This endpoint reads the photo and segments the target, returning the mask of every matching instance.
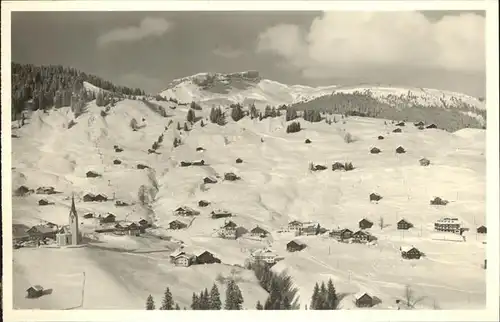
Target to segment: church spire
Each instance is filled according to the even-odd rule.
[[[72,201],[70,213],[70,217],[77,217],[76,206],[75,207],[74,196],[74,192],[72,195]]]

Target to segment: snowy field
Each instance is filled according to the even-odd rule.
[[[333,124],[301,122],[303,131],[287,135],[285,117],[259,121],[245,118],[236,123],[228,117],[228,124],[222,127],[211,123],[202,128],[198,121],[190,132],[177,131],[176,123],[184,124],[188,108],[169,102],[153,102],[165,107],[170,117],[163,118],[140,101],[125,100],[118,103],[105,118],[100,116],[101,109],[91,102],[88,112],[76,118],[77,124],[67,130],[68,122],[74,118],[69,108],[33,113],[25,126],[12,132],[19,137],[12,139],[12,190],[24,185],[35,190],[41,186],[52,186],[62,194],[13,197],[13,223],[33,226],[45,220],[61,225],[67,224],[71,193],[74,192],[78,213],[116,214],[118,220],[152,219],[158,228],[141,237],[103,236],[82,248],[23,248],[14,250],[14,307],[25,309],[142,309],[149,293],[159,302],[165,288],[169,286],[178,305],[190,307],[192,293],[211,287],[219,275],[226,276],[237,274],[247,309],[253,309],[257,301],[265,302],[268,293],[260,287],[252,272],[233,265],[243,265],[252,249],[268,246],[286,258],[275,266],[274,270],[287,270],[298,287],[302,306],[309,304],[314,283],[333,279],[338,293],[346,294],[340,307],[353,309],[353,294],[362,290],[381,299],[378,309],[395,309],[395,300],[403,296],[405,285],[410,285],[417,295],[427,297],[420,303],[422,308],[463,309],[485,308],[486,272],[481,266],[485,258],[484,236],[475,235],[476,228],[486,223],[485,130],[466,129],[453,133],[432,129],[420,131],[411,124],[406,125],[401,133],[392,133],[394,126],[379,119],[350,117]],[[374,221],[371,233],[379,239],[376,245],[341,244],[325,236],[299,236],[308,246],[301,252],[287,253],[284,245],[295,237],[278,231],[293,220],[316,221],[326,228],[349,228],[355,232],[362,217]],[[257,225],[271,232],[269,240],[259,241],[245,236],[238,240],[223,240],[215,232],[224,224],[224,219],[211,219],[210,212],[215,209],[226,209],[234,214],[232,221],[250,231]],[[202,248],[217,254],[223,264],[175,268],[168,260],[177,245],[174,241],[181,241],[187,246]],[[459,217],[469,229],[465,243],[433,240],[433,222],[442,217]],[[181,206],[190,206],[201,212],[186,230],[168,230],[168,223],[174,219],[173,210]],[[159,189],[149,211],[140,205],[137,196],[140,185],[151,186],[156,179]],[[88,192],[105,194],[132,204],[127,207],[115,207],[113,202],[83,202],[82,197]],[[422,259],[411,261],[402,259],[398,248],[413,245],[426,254]],[[34,300],[25,299],[26,288],[37,283],[53,293]],[[219,179],[218,184],[202,185],[204,176],[223,176],[227,172],[235,172],[242,180],[232,182]],[[355,170],[347,172],[331,171],[331,164],[336,161],[353,163]],[[416,227],[403,233],[396,229],[396,223],[404,217]],[[207,165],[200,167],[179,167],[179,162],[203,159]],[[82,219],[82,230],[89,233],[99,225],[92,219]],[[148,150],[163,132],[165,137],[157,154],[148,154]],[[431,206],[428,201],[438,196],[451,202],[446,206]],[[326,171],[309,172],[309,162],[328,166]],[[128,125],[133,117],[145,126],[134,132]],[[373,191],[384,197],[377,203],[370,203],[368,197]],[[135,168],[140,162],[154,169],[154,174]],[[86,179],[85,172],[98,171],[103,177]],[[41,207],[37,201],[43,197],[55,204]],[[419,166],[419,160],[424,157],[432,161],[429,167]],[[197,207],[199,199],[212,202],[206,209]],[[345,132],[351,133],[356,142],[344,143]],[[183,144],[173,150],[173,137],[179,137]],[[208,117],[209,107],[204,107],[196,116]],[[395,154],[397,146],[405,147],[406,154]],[[370,149],[375,146],[383,151],[379,154],[370,154]],[[121,146],[124,152],[115,152],[113,145]],[[382,217],[386,226],[382,229],[377,225]],[[219,283],[219,289],[224,301],[224,286]],[[170,236],[172,241],[161,239],[157,235]],[[115,158],[123,162],[119,165],[112,164]],[[197,152],[196,147],[203,147],[205,151]],[[312,144],[303,144],[308,137]]]

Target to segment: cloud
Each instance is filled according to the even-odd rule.
[[[146,17],[140,22],[139,26],[130,26],[121,28],[117,28],[109,31],[105,33],[98,37],[97,42],[99,46],[104,46],[114,42],[131,42],[143,39],[147,37],[160,36],[162,35],[170,29],[172,25],[170,22],[165,19],[161,18]]]
[[[335,72],[349,73],[350,70],[377,69],[388,67],[436,69],[460,72],[484,72],[486,63],[485,54],[485,17],[475,14],[464,14],[453,16],[446,16],[437,21],[430,21],[421,12],[326,12],[313,21],[307,30],[302,30],[296,25],[279,25],[271,27],[259,35],[257,45],[257,53],[270,53],[285,59],[288,65],[302,71],[303,75],[310,78],[326,77]]]
[[[243,55],[243,52],[239,50],[231,48],[232,47],[219,47],[215,49],[211,52],[214,54],[221,57],[231,59],[237,58]]]

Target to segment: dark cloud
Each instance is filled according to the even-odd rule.
[[[365,74],[358,72],[336,73],[335,69],[329,71],[331,76],[323,74],[317,77],[321,66],[311,65],[306,71],[292,67],[290,61],[278,56],[258,53],[259,35],[277,25],[293,25],[301,32],[307,32],[314,20],[322,16],[321,12],[247,12],[12,12],[12,60],[24,63],[68,65],[124,85],[139,86],[153,93],[162,90],[173,79],[201,72],[230,72],[253,69],[259,70],[264,77],[286,83],[320,85],[349,82],[406,83],[400,85],[414,85],[456,90],[478,95],[484,94],[484,76],[466,72],[427,70],[421,69],[412,76],[393,68],[384,69],[379,73],[374,70]],[[425,16],[432,20],[438,20],[458,13],[436,12],[425,12]]]

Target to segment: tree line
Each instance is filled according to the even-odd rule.
[[[71,106],[75,105],[77,101],[84,102],[88,100],[96,99],[95,94],[84,90],[83,86],[83,82],[87,82],[104,90],[123,95],[143,95],[146,93],[142,89],[116,85],[111,82],[94,75],[85,73],[74,68],[57,65],[49,65],[37,66],[30,64],[21,64],[13,62],[11,65],[12,79],[12,88],[11,92],[12,104],[11,108],[13,118],[16,120],[25,108],[27,102],[32,100],[32,107],[34,110],[41,109],[45,110],[53,106],[57,108],[65,106]]]

